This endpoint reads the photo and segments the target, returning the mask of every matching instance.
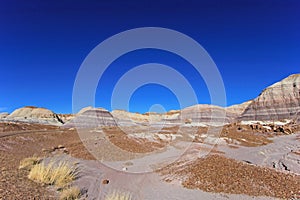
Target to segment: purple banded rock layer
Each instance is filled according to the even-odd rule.
[[[239,117],[239,120],[266,120],[270,121],[275,120],[289,119],[299,121],[300,113],[300,74],[295,74],[286,78],[281,81],[274,84],[267,88],[255,99],[253,101],[245,110],[241,117]]]
[[[87,109],[76,116],[76,117],[65,124],[64,127],[86,128],[95,128],[101,126],[117,126],[117,125],[113,117],[110,112],[104,109],[100,108],[89,108],[91,109]]]
[[[195,126],[200,125],[213,125],[223,123],[228,123],[233,122],[236,117],[239,116],[240,112],[233,110],[228,110],[228,111],[224,108],[218,106],[208,105],[196,105],[189,107],[185,108],[182,110],[173,110],[162,114],[158,113],[147,113],[143,114],[137,113],[131,113],[126,111],[120,110],[116,110],[112,111],[112,114],[118,124],[122,126],[143,125],[155,125],[174,126],[179,125],[190,124]]]
[[[211,105],[204,105],[200,104],[198,105],[193,106],[185,108],[181,112],[181,118],[186,121],[189,120],[191,121],[191,124],[196,124],[217,125],[233,122],[235,117],[237,115],[233,112],[226,111],[226,109],[222,107]]]

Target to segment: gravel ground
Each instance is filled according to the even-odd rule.
[[[57,199],[57,193],[53,188],[40,185],[31,181],[27,178],[28,172],[18,169],[20,160],[35,155],[42,157],[50,157],[60,155],[67,155],[72,158],[77,158],[84,170],[83,179],[76,181],[89,189],[89,185],[94,187],[89,194],[98,196],[95,192],[100,192],[99,188],[107,188],[106,192],[115,189],[127,189],[133,192],[137,192],[137,199],[198,199],[199,195],[205,199],[251,199],[251,196],[263,195],[274,197],[291,197],[300,191],[300,183],[299,176],[284,173],[243,163],[224,157],[224,153],[215,146],[209,157],[196,159],[197,152],[201,151],[201,142],[195,141],[196,147],[186,153],[185,158],[190,158],[189,162],[182,165],[175,163],[160,171],[167,182],[161,181],[162,177],[152,173],[151,176],[131,176],[130,173],[117,172],[101,165],[96,161],[85,161],[95,159],[93,155],[86,149],[94,145],[97,149],[106,155],[110,156],[112,151],[117,152],[115,148],[124,147],[128,148],[133,147],[125,154],[115,155],[115,159],[125,163],[130,157],[123,157],[134,152],[146,152],[156,150],[149,144],[144,146],[141,140],[137,142],[127,138],[125,142],[119,139],[126,137],[114,129],[107,130],[102,136],[97,132],[86,132],[87,136],[83,143],[75,130],[61,129],[57,127],[41,125],[31,125],[19,123],[0,124],[3,128],[0,132],[0,199]],[[257,136],[253,134],[245,133],[239,134],[240,130],[229,134],[224,132],[223,137],[227,137],[242,143],[234,143],[234,150],[238,151],[240,147],[251,148],[272,143],[268,136]],[[112,182],[107,186],[101,186],[102,178],[109,178]],[[162,130],[161,133],[177,131],[176,127],[169,130]],[[217,194],[213,192],[220,192],[229,194]],[[264,197],[260,198],[254,197],[258,199],[269,199]],[[99,177],[92,176],[99,173]],[[98,184],[93,186],[93,181]],[[250,196],[240,195],[245,193]],[[110,135],[114,136],[106,140]],[[298,155],[296,150],[293,154]],[[133,167],[129,164],[128,168]],[[117,147],[112,144],[118,144]],[[183,188],[181,184],[188,189]],[[61,148],[57,148],[60,144]]]
[[[216,155],[211,155],[205,158],[200,158],[186,164],[181,162],[175,163],[168,166],[159,172],[165,176],[165,181],[172,181],[174,176],[181,179],[183,186],[190,189],[200,189],[204,191],[220,193],[221,192],[231,194],[246,194],[256,196],[268,196],[282,198],[290,198],[295,197],[300,198],[300,176],[295,174],[289,174],[280,172],[267,168],[260,167],[244,163],[215,154]]]
[[[51,150],[59,145],[65,145],[74,156],[85,159],[90,159],[94,158],[85,150],[80,140],[76,131],[60,130],[59,128],[50,126],[38,125],[17,124],[13,123],[12,127],[7,127],[5,132],[0,132],[0,136],[5,135],[7,136],[0,138],[0,199],[7,200],[29,200],[27,199],[46,200],[57,199],[57,192],[52,188],[46,187],[31,181],[27,178],[28,172],[23,170],[18,169],[20,161],[25,158],[34,155],[41,156],[39,157],[49,156],[49,153],[42,152],[47,149],[50,154],[55,154]],[[27,130],[31,127],[34,131],[40,129],[41,131],[24,132],[23,130]],[[12,135],[13,136],[8,136],[7,132]],[[16,130],[21,130],[23,131],[16,132]],[[6,123],[5,126],[11,126]]]

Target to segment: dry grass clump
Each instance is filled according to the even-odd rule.
[[[60,200],[74,200],[79,199],[81,192],[80,194],[80,189],[77,187],[74,186],[63,190],[60,195]]]
[[[43,159],[33,156],[32,157],[26,158],[21,161],[19,168],[22,169],[26,169],[30,170],[29,173],[28,178],[34,181],[44,184],[49,185],[53,185],[63,189],[60,194],[60,200],[72,200],[79,199],[81,192],[79,188],[75,187],[68,187],[72,181],[77,177],[78,171],[75,165],[70,164],[65,161],[61,161],[57,162],[51,161],[47,164],[41,162]]]
[[[113,192],[105,197],[105,200],[132,200],[132,198],[130,194],[128,193],[113,191],[115,192]]]
[[[71,181],[75,180],[77,174],[77,170],[74,166],[70,166],[67,162],[62,161],[58,163],[51,162],[47,165],[46,166],[43,162],[33,166],[28,176],[28,178],[37,182],[38,182],[49,185],[54,185],[60,187],[64,187],[68,185]]]
[[[24,159],[20,161],[19,169],[31,170],[34,166],[35,165],[40,163],[42,159],[38,157],[34,156],[30,157]]]

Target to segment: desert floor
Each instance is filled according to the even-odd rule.
[[[295,199],[300,198],[300,145],[300,133],[277,136],[272,135],[256,134],[248,130],[240,131],[235,127],[229,126],[218,136],[219,140],[213,145],[202,141],[201,136],[207,130],[201,129],[197,130],[197,137],[192,140],[186,139],[171,143],[164,141],[147,141],[126,136],[122,131],[116,128],[107,127],[100,130],[78,132],[73,129],[65,129],[53,126],[27,124],[19,123],[1,123],[0,144],[0,199],[58,199],[58,192],[56,188],[31,181],[27,178],[28,171],[19,169],[19,164],[22,159],[34,155],[44,158],[45,162],[49,160],[65,160],[78,166],[79,173],[78,178],[72,183],[82,190],[82,199],[105,199],[106,195],[114,191],[130,193],[134,199],[254,199],[271,199],[278,198]],[[176,127],[160,130],[160,134],[174,134],[178,131]],[[133,130],[137,135],[142,129],[137,128]],[[186,128],[183,132],[189,132],[192,128]],[[109,184],[103,184],[103,180],[109,180]]]

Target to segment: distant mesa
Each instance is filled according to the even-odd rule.
[[[150,112],[143,114],[137,113],[133,113],[123,110],[114,110],[111,112],[102,108],[94,108],[90,106],[82,109],[76,114],[57,114],[50,110],[33,106],[28,106],[17,109],[10,114],[6,113],[0,113],[0,121],[19,121],[31,123],[36,123],[49,124],[66,127],[88,128],[92,128],[100,126],[123,126],[146,125],[157,125],[174,126],[178,125],[191,126],[212,126],[226,124],[239,121],[278,121],[287,119],[299,123],[300,121],[300,74],[294,74],[268,87],[255,99],[236,105],[224,108],[219,106],[202,104],[192,106],[179,110],[174,110],[164,113],[158,113]]]

